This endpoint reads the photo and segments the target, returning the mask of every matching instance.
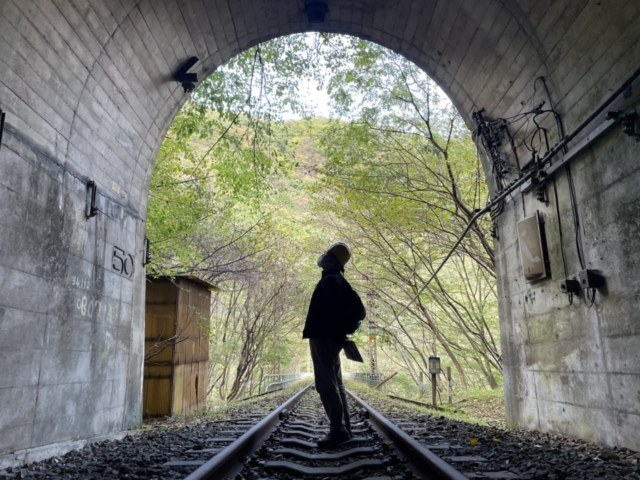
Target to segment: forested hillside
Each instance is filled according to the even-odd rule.
[[[256,391],[265,374],[305,371],[309,368],[308,346],[300,337],[309,297],[320,275],[314,261],[327,245],[339,239],[351,245],[354,257],[345,274],[368,304],[369,316],[377,325],[379,371],[399,372],[391,387],[415,395],[420,374],[428,371],[427,357],[437,355],[453,369],[456,388],[501,386],[501,369],[493,245],[488,220],[478,223],[431,284],[425,284],[477,210],[486,203],[487,191],[472,136],[435,84],[408,61],[378,46],[357,39],[316,34],[274,40],[246,52],[205,80],[169,130],[154,170],[148,216],[148,236],[152,243],[153,262],[147,269],[151,275],[193,274],[218,285],[210,324],[211,362],[210,390],[213,401],[229,401]],[[300,82],[311,77],[331,95],[334,119],[315,118],[300,94]],[[368,330],[366,324],[354,335],[363,353],[368,351]],[[345,371],[368,371],[368,364],[345,363]]]

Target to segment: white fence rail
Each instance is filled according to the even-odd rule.
[[[295,373],[291,374],[275,374],[265,375],[263,382],[264,387],[263,392],[264,393],[281,389],[286,385],[307,377],[312,376],[312,373]]]
[[[347,379],[354,380],[359,382],[366,383],[369,387],[373,388],[385,379],[384,373],[346,373],[342,375]]]

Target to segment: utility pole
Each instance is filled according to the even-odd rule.
[[[369,342],[370,364],[370,369],[371,373],[377,373],[377,345],[376,341],[377,337],[377,327],[373,321],[369,321]]]
[[[374,321],[376,309],[376,294],[372,287],[367,290],[368,308],[369,313],[368,316],[368,339],[369,349],[370,371],[373,374],[377,373],[377,365],[378,367],[377,358],[377,327]],[[372,277],[372,271],[370,267],[368,270],[368,279],[371,285]]]

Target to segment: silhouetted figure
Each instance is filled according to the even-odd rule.
[[[352,256],[347,245],[340,242],[331,245],[325,253],[318,258],[317,264],[322,270],[322,276],[313,293],[310,304],[303,333],[303,338],[309,338],[311,355],[314,367],[315,385],[329,419],[330,425],[329,433],[317,441],[320,448],[332,448],[351,438],[351,430],[347,398],[342,378],[339,354],[347,337],[345,329],[345,312],[349,307],[349,292],[353,290],[343,276],[344,266]]]

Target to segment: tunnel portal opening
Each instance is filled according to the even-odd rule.
[[[144,242],[149,188],[153,167],[164,135],[187,97],[184,86],[172,78],[188,58],[199,57],[200,63],[188,71],[203,79],[240,52],[272,38],[312,30],[348,34],[376,42],[410,59],[441,86],[467,123],[475,129],[472,114],[483,109],[488,119],[511,118],[523,112],[523,103],[544,89],[535,80],[544,76],[555,111],[560,112],[565,130],[570,133],[634,72],[640,63],[638,18],[640,5],[635,2],[465,1],[328,0],[324,23],[310,23],[301,0],[234,1],[204,0],[170,1],[31,1],[0,1],[0,109],[6,114],[0,150],[0,195],[2,210],[0,241],[0,355],[3,365],[0,381],[0,464],[25,462],[59,452],[90,439],[122,431],[139,422],[144,338]],[[560,170],[547,205],[521,190],[507,198],[496,228],[496,250],[507,416],[514,425],[564,433],[604,443],[638,449],[638,317],[637,151],[632,108],[639,90],[633,81],[621,99],[626,133],[617,123],[580,151],[569,175]],[[534,285],[523,280],[515,225],[538,210],[546,216],[551,278]],[[606,279],[606,288],[591,301],[569,304],[558,283],[582,270],[600,271]],[[97,216],[87,220],[87,183],[95,181]],[[554,219],[575,215],[581,219],[560,232]],[[588,140],[584,131],[568,148]],[[487,155],[483,163],[489,179],[492,166]],[[579,248],[568,244],[579,237]]]
[[[148,276],[173,274],[196,276],[216,284],[210,333],[210,398],[222,403],[260,392],[266,377],[310,369],[307,349],[300,339],[312,286],[319,280],[313,264],[317,255],[337,238],[348,242],[356,259],[348,264],[345,276],[367,299],[370,311],[367,325],[360,330],[360,338],[368,337],[369,369],[393,368],[383,359],[397,350],[406,353],[396,360],[406,366],[407,379],[418,391],[419,377],[429,374],[424,351],[443,356],[443,362],[454,369],[455,387],[501,388],[501,371],[494,255],[490,221],[476,220],[468,238],[425,295],[431,276],[488,197],[482,166],[471,134],[450,102],[433,81],[408,60],[380,46],[353,37],[319,34],[274,39],[247,50],[201,83],[176,118],[161,147],[151,184],[147,229],[153,262],[146,267]],[[303,92],[309,81],[333,91],[331,99],[323,90],[319,107],[315,87]],[[155,352],[156,329],[148,331],[147,346]],[[145,371],[157,368],[155,359],[145,356]],[[487,339],[482,345],[468,340],[474,336]],[[310,113],[315,105],[323,117]],[[381,341],[379,362],[376,341]]]

